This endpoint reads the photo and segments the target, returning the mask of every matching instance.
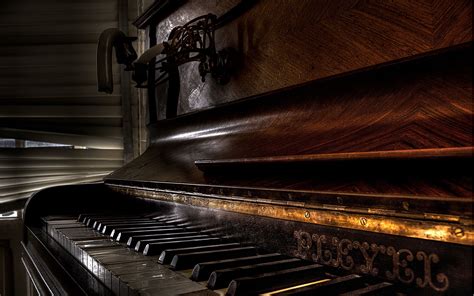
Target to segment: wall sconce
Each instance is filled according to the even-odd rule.
[[[217,52],[215,44],[216,15],[208,14],[196,18],[181,26],[175,27],[170,34],[168,40],[152,47],[146,51],[137,59],[135,51],[129,45],[131,39],[123,35],[116,29],[105,30],[100,36],[97,55],[98,77],[98,90],[112,93],[111,60],[111,49],[115,47],[118,64],[126,64],[126,71],[133,71],[132,79],[136,82],[136,87],[147,88],[144,84],[148,79],[149,63],[161,54],[165,56],[154,62],[156,70],[160,73],[155,81],[155,86],[169,80],[170,73],[177,73],[177,66],[190,62],[199,61],[199,74],[203,82],[208,72],[220,84],[227,84],[236,66],[237,51],[229,47]]]
[[[147,80],[147,71],[149,62],[158,55],[162,54],[166,56],[155,61],[156,69],[161,73],[155,81],[155,85],[166,81],[168,73],[178,66],[190,62],[199,61],[199,74],[203,82],[208,72],[220,84],[227,84],[234,69],[237,56],[237,52],[231,48],[226,48],[218,52],[216,51],[215,42],[215,25],[217,17],[211,13],[194,19],[182,26],[175,27],[171,32],[167,41],[152,47],[143,53],[134,63],[134,71],[133,80],[137,83],[137,87],[141,87],[143,83]]]

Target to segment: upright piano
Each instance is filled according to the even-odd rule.
[[[216,31],[216,47],[234,46],[242,57],[239,69],[225,86],[208,77],[203,83],[194,62],[180,66],[178,79],[155,87],[155,64],[148,68],[149,146],[142,155],[106,177],[102,183],[51,187],[38,192],[29,199],[24,212],[25,228],[22,259],[32,283],[40,295],[449,295],[472,295],[472,218],[472,110],[472,1],[297,1],[260,1],[248,5]],[[241,1],[156,1],[135,22],[136,27],[146,30],[148,48],[165,39],[173,27],[207,12],[220,16]]]

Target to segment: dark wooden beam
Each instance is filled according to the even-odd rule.
[[[123,155],[125,164],[134,158],[133,139],[134,139],[132,123],[133,122],[132,117],[133,115],[131,111],[131,84],[130,73],[126,71],[122,65],[120,72],[121,82],[120,86],[121,92],[122,117],[123,145],[124,151]],[[121,31],[128,35],[128,0],[118,0],[118,15],[119,27]]]

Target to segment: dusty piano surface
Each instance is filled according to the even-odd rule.
[[[148,127],[150,146],[144,154],[105,178],[104,183],[50,188],[35,194],[28,202],[25,213],[24,262],[33,281],[44,294],[141,295],[259,295],[335,295],[472,295],[472,64],[471,15],[463,13],[471,4],[465,1],[452,1],[451,7],[414,4],[407,10],[402,1],[380,4],[365,2],[354,5],[327,8],[332,17],[318,16],[314,30],[286,30],[287,38],[298,40],[306,36],[308,43],[289,43],[275,49],[280,58],[271,58],[268,51],[275,47],[242,43],[246,61],[241,72],[226,86],[217,86],[210,79],[203,83],[191,64],[180,68],[182,80],[179,96],[168,96],[163,88],[149,88],[151,122]],[[160,5],[154,5],[136,22],[137,26],[147,30],[150,46],[163,38],[170,24],[196,13],[221,13],[239,1],[225,1],[196,7],[196,0],[169,6],[164,14]],[[222,28],[223,32],[238,32],[268,38],[282,32],[279,1],[259,1],[249,11]],[[437,23],[442,29],[430,31],[424,18],[411,18],[429,8],[435,18],[444,19],[443,9],[458,17],[452,23]],[[325,29],[330,24],[339,30],[337,36],[361,44],[350,54]],[[284,51],[297,48],[301,58],[293,64]],[[377,23],[369,12],[375,9],[390,26]],[[367,18],[357,18],[357,27],[344,22],[362,12]],[[426,35],[403,33],[407,24]],[[273,16],[277,25],[260,28],[256,19],[269,24]],[[234,38],[222,38],[218,46],[232,45]],[[305,23],[310,17],[305,14],[289,23]],[[311,68],[311,56],[321,63],[317,71]],[[316,9],[323,2],[307,1],[309,8]],[[379,34],[382,28],[400,35]],[[271,70],[282,68],[286,76]],[[405,14],[392,14],[401,8]],[[353,32],[365,26],[372,29]],[[376,50],[363,50],[379,44]],[[393,35],[398,42],[387,41]]]

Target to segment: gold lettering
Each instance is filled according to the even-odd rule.
[[[319,261],[322,256],[321,251],[322,253],[321,238],[317,234],[313,234],[312,237],[313,242],[317,243],[316,244],[316,253],[313,253],[312,256],[312,260],[315,262],[319,262]]]
[[[309,259],[311,256],[311,249],[312,245],[311,236],[309,233],[301,231],[295,231],[294,233],[294,237],[297,241],[297,250],[295,254],[296,257],[299,257],[303,259]]]
[[[388,279],[395,280],[399,280],[400,282],[408,284],[412,282],[414,278],[414,273],[412,269],[408,268],[408,262],[412,262],[414,257],[411,251],[406,249],[401,249],[397,251],[392,247],[387,247],[387,255],[392,256],[393,268],[392,272],[386,270],[386,275]],[[403,270],[403,277],[400,273],[400,268],[404,269]],[[405,259],[401,259],[402,254],[406,254]]]
[[[446,290],[449,286],[449,280],[447,276],[443,273],[439,273],[435,276],[438,283],[443,285],[439,287],[432,282],[431,262],[435,263],[439,263],[439,257],[435,254],[430,254],[428,257],[425,252],[419,251],[416,256],[419,261],[423,261],[424,265],[424,275],[423,279],[419,277],[416,280],[417,286],[424,288],[427,284],[428,285],[435,290],[441,292]]]
[[[381,248],[375,244],[371,244],[370,247],[367,242],[363,242],[362,244],[355,240],[354,244],[354,248],[358,248],[361,252],[365,260],[365,265],[361,265],[360,268],[361,272],[367,274],[371,273],[370,274],[374,276],[376,276],[379,272],[377,268],[373,268],[374,259],[378,254]],[[369,248],[372,252],[372,256],[370,256],[368,252]]]
[[[333,240],[333,244],[337,246],[337,258],[333,260],[333,264],[332,265],[336,267],[341,267],[346,270],[351,270],[354,266],[354,262],[353,258],[349,255],[349,251],[352,250],[353,246],[351,241],[347,239],[343,239],[339,241],[336,237]]]
[[[420,288],[424,288],[429,287],[439,292],[447,291],[449,285],[449,278],[443,273],[437,273],[435,277],[432,273],[432,263],[438,263],[440,260],[437,254],[432,253],[429,255],[422,251],[416,252],[416,260],[423,263],[424,272],[423,276],[415,277],[415,273],[410,263],[415,260],[414,253],[408,249],[400,249],[398,250],[391,246],[378,245],[374,243],[352,241],[348,239],[341,239],[337,237],[328,237],[325,235],[312,234],[300,230],[294,232],[294,237],[297,242],[297,250],[294,251],[295,256],[304,259],[311,259],[315,262],[347,270],[359,269],[361,273],[378,276],[380,272],[377,267],[376,259],[382,255],[391,257],[392,265],[392,270],[386,270],[384,276],[388,279],[394,281],[398,281],[405,284],[415,284]],[[354,256],[351,252],[357,248],[366,262],[358,266],[354,259],[362,260],[360,256]]]
[[[320,238],[320,247],[321,245],[320,251],[320,255],[322,251],[322,255],[320,257],[321,263],[325,264],[326,265],[331,265],[333,255],[330,249],[322,250],[322,246],[327,243],[327,238],[325,235],[321,235]]]

